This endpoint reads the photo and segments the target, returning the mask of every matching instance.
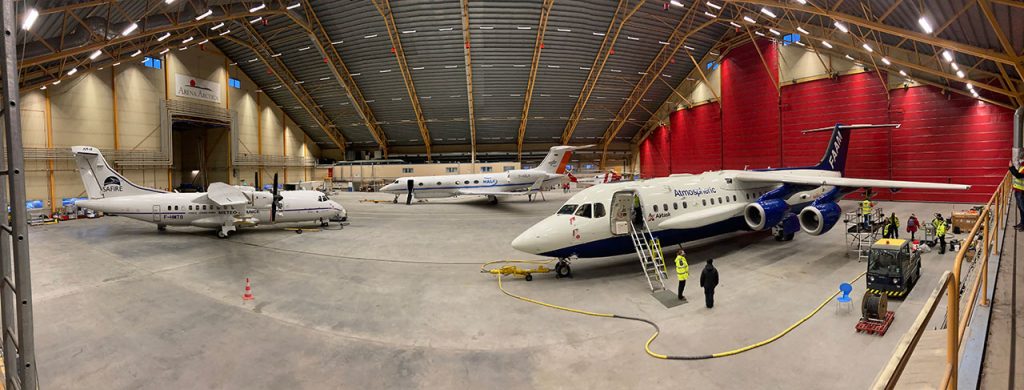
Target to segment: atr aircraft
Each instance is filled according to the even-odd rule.
[[[571,182],[575,182],[579,188],[586,188],[601,184],[618,182],[622,181],[623,176],[613,170],[610,170],[603,174],[583,176],[579,177],[573,175],[572,172],[567,173]]]
[[[86,146],[74,146],[72,150],[89,199],[76,202],[79,206],[113,215],[154,223],[162,232],[168,226],[193,226],[218,229],[218,237],[225,238],[238,227],[250,227],[263,224],[315,222],[325,225],[332,220],[343,220],[347,218],[347,212],[343,207],[318,191],[278,191],[277,174],[275,174],[273,191],[257,191],[254,187],[228,185],[224,183],[212,183],[207,193],[182,193],[170,192],[139,186],[113,170],[97,148]]]
[[[466,174],[435,176],[402,177],[380,188],[380,192],[395,194],[394,203],[398,202],[399,195],[407,193],[406,204],[410,204],[413,198],[446,198],[464,195],[487,196],[492,204],[497,204],[499,196],[525,195],[534,194],[546,185],[557,185],[567,179],[566,166],[575,150],[594,146],[553,146],[537,168],[513,170],[501,173]]]
[[[752,170],[727,170],[706,172],[698,175],[686,174],[629,182],[603,184],[586,189],[571,197],[557,212],[531,227],[512,241],[513,247],[524,252],[560,258],[555,270],[561,277],[570,274],[569,259],[613,256],[630,253],[635,250],[631,235],[636,229],[647,230],[665,246],[680,244],[743,230],[756,231],[772,230],[778,240],[791,240],[798,230],[816,236],[828,232],[841,217],[842,211],[837,202],[845,195],[862,188],[968,190],[968,185],[848,178],[843,177],[851,129],[896,127],[900,125],[838,125],[833,126],[804,132],[832,131],[831,139],[820,163],[811,167]]]

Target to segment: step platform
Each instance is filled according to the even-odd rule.
[[[884,336],[894,319],[894,312],[890,311],[887,311],[883,321],[862,319],[858,322],[855,328],[858,333],[865,332],[863,333],[874,334],[880,336]]]

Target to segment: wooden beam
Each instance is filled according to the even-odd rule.
[[[530,71],[527,82],[527,88],[525,93],[523,107],[518,132],[517,141],[518,159],[521,163],[522,157],[522,147],[525,137],[529,111],[531,105],[533,92],[540,60],[548,18],[553,7],[554,0],[544,0],[541,6],[540,17],[537,28]]]
[[[608,58],[612,53],[618,37],[623,28],[628,21],[641,7],[646,1],[641,0],[631,9],[627,7],[629,0],[620,0],[619,4],[605,34],[600,48],[589,70],[588,76],[577,98],[577,102],[571,112],[561,138],[561,144],[568,144],[577,125],[581,118],[592,93],[595,89]]]
[[[389,0],[372,0],[374,5],[377,9],[384,19],[392,46],[392,50],[402,75],[412,107],[424,144],[427,162],[431,162],[431,146],[432,142],[429,130],[426,124],[426,120],[423,114],[412,76],[409,70],[403,48],[399,36],[400,34],[395,23],[391,6]]]
[[[474,172],[476,172],[475,166],[476,160],[476,120],[475,115],[474,96],[473,79],[471,55],[471,45],[469,19],[469,0],[460,0],[461,6],[464,46],[465,67],[466,79],[469,122],[470,132],[470,144],[471,162]]]
[[[991,4],[989,0],[978,0],[978,4],[996,35],[1006,54],[1012,57],[1016,57],[1016,51],[996,19],[992,10]],[[1024,65],[1022,65],[1020,58],[1016,58],[1013,64],[1014,68],[1020,77],[1024,78]],[[999,69],[1004,77],[1008,75],[1001,66]],[[1012,84],[1013,80],[1007,77],[1006,84]],[[1019,94],[1014,98],[1019,100]]]
[[[771,69],[767,63],[765,58],[754,37],[749,27],[747,27],[746,31],[761,61],[772,84],[776,88],[777,96],[781,96],[780,82],[776,78]]]

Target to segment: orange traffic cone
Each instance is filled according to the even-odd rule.
[[[246,282],[244,290],[243,299],[243,301],[254,300],[254,296],[253,296],[249,278],[246,278]]]

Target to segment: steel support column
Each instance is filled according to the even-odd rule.
[[[0,144],[0,155],[7,155],[0,165],[0,175],[7,177],[0,181],[0,209],[10,208],[10,217],[0,222],[0,311],[5,370],[5,388],[35,390],[38,386],[35,360],[29,248],[29,236],[27,232],[27,219],[23,141],[21,131],[20,99],[16,41],[18,27],[15,0],[3,0],[0,10],[4,33],[0,45],[3,55],[3,66],[0,73],[3,83],[3,108],[4,142]]]

